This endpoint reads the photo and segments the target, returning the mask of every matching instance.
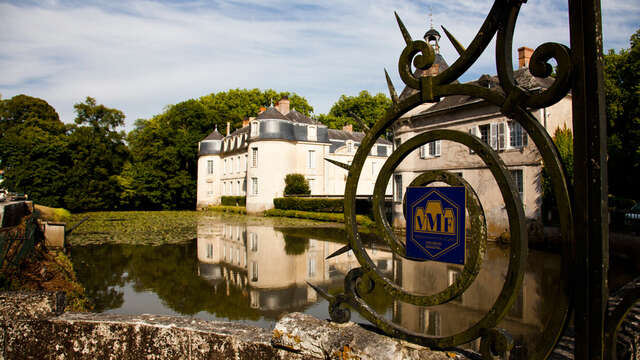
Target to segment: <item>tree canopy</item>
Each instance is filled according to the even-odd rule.
[[[609,158],[608,163],[609,193],[621,197],[625,197],[640,200],[640,191],[636,185],[640,176],[640,28],[630,38],[630,48],[621,50],[617,53],[611,49],[604,58],[604,67],[608,140],[608,146]]]
[[[362,120],[368,127],[372,127],[375,122],[384,116],[385,112],[391,104],[391,100],[383,94],[379,93],[373,96],[367,91],[363,90],[356,96],[352,96],[342,95],[326,115],[322,114],[317,117],[317,120],[331,128],[336,129],[342,129],[344,125],[352,124],[355,131],[363,131],[362,126],[353,118],[356,116]]]

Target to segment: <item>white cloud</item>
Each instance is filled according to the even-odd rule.
[[[56,108],[65,122],[73,120],[73,104],[93,95],[101,103],[124,110],[129,128],[137,117],[148,118],[162,111],[165,105],[232,88],[271,88],[296,92],[306,97],[317,112],[326,112],[341,94],[355,94],[364,88],[372,92],[387,91],[382,68],[389,71],[399,92],[403,88],[397,72],[397,60],[404,45],[392,13],[397,10],[414,38],[421,38],[429,24],[429,4],[433,5],[433,25],[444,24],[465,46],[473,39],[491,6],[489,2],[462,0],[437,3],[379,0],[367,2],[326,1],[321,6],[314,1],[246,1],[241,4],[231,1],[154,2],[150,1],[50,1],[46,2],[0,3],[0,40],[4,46],[0,58],[0,93],[6,98],[22,93],[43,98]],[[546,41],[568,42],[568,21],[565,3],[554,0],[538,0],[524,4],[514,38],[514,48],[524,45],[535,47]],[[628,47],[628,38],[638,28],[639,6],[634,0],[604,0],[603,7],[605,49]],[[482,73],[495,73],[494,49],[492,44],[462,80],[474,79]],[[455,61],[457,54],[443,37],[442,53],[449,63]]]

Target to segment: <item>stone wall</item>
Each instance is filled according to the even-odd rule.
[[[458,354],[432,351],[426,348],[412,345],[371,332],[353,323],[337,325],[298,313],[290,314],[281,319],[273,331],[232,322],[213,322],[184,317],[145,315],[116,315],[85,313],[64,313],[64,297],[62,293],[21,292],[15,293],[0,293],[0,359],[218,359],[441,359],[464,358]]]

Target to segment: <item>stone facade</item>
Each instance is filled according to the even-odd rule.
[[[349,165],[365,133],[355,132],[345,129],[341,131],[330,129],[294,110],[289,111],[289,100],[285,98],[272,107],[262,112],[255,118],[248,119],[243,127],[224,137],[216,130],[199,143],[197,208],[220,204],[221,195],[247,196],[246,206],[248,213],[257,213],[273,207],[273,198],[281,197],[285,186],[284,179],[287,174],[294,173],[303,174],[309,183],[312,195],[343,195],[347,174],[346,170],[324,160],[329,158]],[[380,138],[368,158],[358,188],[358,195],[371,195],[379,169],[391,152],[391,143]]]

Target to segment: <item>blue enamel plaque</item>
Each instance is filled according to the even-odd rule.
[[[464,264],[465,256],[465,215],[466,193],[464,187],[408,187],[406,191],[406,243],[407,257],[415,259],[428,260],[457,264]]]

